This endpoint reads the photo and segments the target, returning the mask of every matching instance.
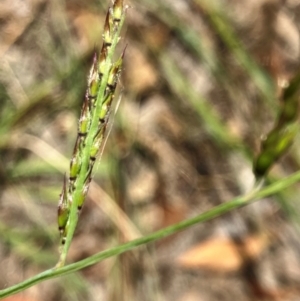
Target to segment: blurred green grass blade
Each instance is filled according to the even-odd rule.
[[[273,82],[268,74],[261,68],[257,64],[254,60],[245,49],[234,32],[232,27],[229,23],[228,19],[226,18],[226,14],[220,5],[216,1],[200,0],[194,0],[197,5],[203,9],[208,15],[210,19],[212,24],[229,49],[233,54],[236,59],[244,69],[250,77],[257,87],[261,93],[264,99],[270,106],[270,110],[274,110],[276,107],[276,103],[274,103],[274,99],[276,99],[276,89]]]
[[[193,107],[202,119],[204,126],[207,131],[214,139],[217,143],[230,148],[243,147],[229,132],[227,128],[208,101],[195,92],[193,88],[190,84],[188,80],[184,77],[174,61],[167,55],[160,55],[160,63],[165,77],[174,93],[183,99],[186,99],[186,101],[191,103]]]
[[[2,240],[7,244],[9,244],[13,251],[15,253],[22,258],[30,261],[35,264],[46,266],[50,263],[55,264],[56,258],[55,254],[52,252],[44,250],[41,253],[41,248],[30,242],[35,238],[35,233],[31,231],[29,233],[17,231],[16,229],[11,229],[7,224],[0,223],[0,231]]]
[[[146,0],[149,5],[153,11],[157,12],[156,17],[165,23],[171,30],[175,31],[179,39],[192,53],[194,55],[203,63],[208,72],[209,72],[221,83],[226,86],[227,89],[232,90],[231,86],[228,80],[228,77],[224,68],[221,62],[214,52],[208,44],[207,37],[203,37],[199,36],[199,32],[196,32],[186,21],[173,11],[170,8],[166,3],[162,2],[158,5],[158,4],[152,1]]]
[[[42,176],[53,176],[57,175],[57,170],[51,165],[45,162],[35,158],[35,159],[17,162],[17,164],[13,166],[11,170],[9,172],[11,180],[12,179],[18,179],[32,177],[44,175]]]
[[[254,60],[244,48],[236,35],[221,6],[216,4],[216,1],[209,1],[195,0],[195,3],[205,11],[210,18],[212,24],[215,29],[234,56],[239,63],[244,69],[258,88],[261,94],[270,107],[270,111],[274,113],[277,104],[274,102],[276,90],[271,78]],[[159,18],[177,33],[182,42],[203,62],[207,69],[220,83],[228,92],[231,98],[238,100],[238,97],[242,97],[239,91],[234,90],[230,81],[230,78],[218,56],[214,54],[214,50],[207,46],[206,37],[202,37],[189,26],[187,22],[176,13],[165,2],[157,3],[149,0],[145,0],[148,6],[158,14],[155,15]]]

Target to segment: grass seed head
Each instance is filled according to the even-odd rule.
[[[77,217],[75,209],[80,210],[84,203],[92,177],[92,172],[97,155],[102,149],[111,106],[113,100],[116,87],[119,79],[122,66],[125,49],[119,59],[114,63],[112,62],[115,48],[120,39],[120,32],[125,16],[124,12],[127,7],[123,7],[123,0],[115,0],[112,7],[108,9],[105,20],[104,28],[102,36],[103,40],[103,45],[99,55],[94,54],[93,63],[90,70],[87,83],[88,84],[78,124],[78,132],[72,158],[70,162],[68,190],[65,183],[61,197],[60,204],[66,204],[69,214],[65,214],[65,207],[60,205],[58,211],[59,226],[61,230],[61,244],[65,246],[61,248],[61,254],[59,266],[64,265],[66,257],[77,223]]]

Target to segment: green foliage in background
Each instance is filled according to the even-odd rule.
[[[297,147],[300,77],[299,73],[292,77],[280,94],[276,93],[276,85],[269,74],[255,62],[235,33],[232,25],[223,8],[214,1],[194,1],[195,6],[204,11],[208,18],[207,22],[220,39],[237,64],[255,87],[261,103],[268,108],[271,126],[266,136],[262,140],[259,134],[256,139],[260,151],[254,151],[252,146],[240,137],[233,134],[228,125],[211,101],[198,92],[190,79],[186,77],[166,48],[157,49],[150,45],[148,51],[155,60],[159,73],[166,83],[174,111],[182,118],[182,122],[189,122],[191,118],[180,110],[179,105],[183,103],[194,115],[203,130],[224,155],[241,156],[249,166],[253,164],[253,171],[257,181],[250,192],[232,199],[205,212],[147,235],[138,233],[137,238],[87,257],[70,264],[65,264],[70,246],[75,241],[73,237],[92,177],[98,178],[104,184],[121,175],[110,170],[112,165],[118,166],[118,160],[108,156],[103,158],[98,168],[94,168],[96,158],[103,150],[104,145],[116,87],[119,82],[125,53],[115,60],[116,47],[122,37],[121,31],[127,8],[121,0],[115,0],[106,17],[103,35],[103,46],[98,54],[94,54],[93,64],[91,68],[81,61],[72,46],[72,39],[65,19],[61,16],[56,20],[64,29],[46,46],[41,42],[37,42],[51,63],[51,69],[44,72],[51,75],[44,80],[31,91],[19,91],[24,98],[22,102],[12,101],[12,92],[18,85],[9,80],[9,66],[3,66],[0,81],[1,110],[0,115],[0,156],[6,159],[0,162],[0,196],[4,189],[17,191],[12,202],[17,202],[20,210],[27,213],[29,226],[19,233],[11,226],[16,221],[0,222],[0,235],[4,243],[10,246],[15,254],[44,271],[13,286],[0,290],[0,299],[18,293],[40,282],[74,273],[61,289],[74,300],[84,298],[88,291],[88,285],[82,276],[76,272],[109,258],[163,238],[197,224],[205,222],[266,197],[274,196],[288,217],[298,224],[298,215],[291,200],[299,194],[299,188],[296,184],[300,179],[299,171],[287,177],[275,172],[268,175],[270,170],[288,151],[295,141]],[[205,39],[199,38],[198,33],[164,2],[146,0],[142,2],[156,18],[172,31],[187,50],[201,62],[212,78],[238,106],[243,93],[232,83],[225,64]],[[45,142],[37,129],[52,126],[51,120],[61,112],[65,118],[73,125],[74,114],[79,116],[78,127],[71,130],[75,135],[57,137],[61,144],[54,148]],[[59,201],[57,221],[60,233],[60,258],[53,254],[58,242],[57,226],[50,222],[55,216],[44,218],[43,211],[39,206],[55,208],[60,188],[62,175],[64,175],[64,182]],[[126,220],[127,227],[135,228],[122,214],[118,204],[110,200],[107,212],[116,211],[110,218],[117,225],[119,216]],[[130,133],[125,121],[117,118],[118,130]],[[294,160],[297,171],[300,160],[293,147],[290,155]],[[83,96],[86,83],[82,81],[89,69],[88,88]],[[70,154],[75,140],[71,162],[60,153]],[[28,200],[41,198],[40,205]],[[113,185],[104,187],[116,194]],[[51,128],[52,132],[60,132],[57,128]],[[42,28],[46,39],[47,28]],[[264,129],[259,129],[260,133],[266,134]],[[75,286],[79,294],[72,292]],[[186,135],[190,135],[188,125]],[[129,9],[130,13],[135,14],[134,10]],[[60,46],[55,45],[58,39]]]

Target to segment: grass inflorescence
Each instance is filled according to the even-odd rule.
[[[285,154],[293,142],[296,135],[299,129],[298,121],[299,95],[299,90],[300,74],[298,73],[283,90],[282,97],[282,102],[276,123],[261,144],[261,150],[254,162],[254,166],[253,168],[255,176],[258,178],[264,177],[272,165],[281,157]]]
[[[94,53],[93,63],[88,78],[88,84],[78,124],[78,131],[73,153],[70,163],[69,177],[65,176],[63,187],[58,206],[58,227],[60,232],[61,256],[58,266],[64,265],[66,257],[76,226],[78,219],[78,215],[84,203],[92,177],[93,168],[99,151],[103,148],[105,133],[117,84],[121,73],[123,60],[125,49],[119,58],[114,63],[112,60],[115,48],[120,39],[120,33],[125,16],[126,8],[121,0],[115,0],[111,8],[109,8],[106,16],[103,34],[103,45],[100,53]]]

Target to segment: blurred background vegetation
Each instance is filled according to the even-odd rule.
[[[117,113],[112,116],[110,136],[99,164],[69,253],[69,262],[76,261],[100,251],[191,217],[250,190],[253,184],[252,161],[259,150],[260,140],[273,126],[280,103],[279,96],[282,89],[299,70],[299,38],[300,4],[299,0],[209,0],[131,1],[120,50],[127,44],[124,70],[116,103],[121,100]],[[58,258],[58,234],[56,222],[56,207],[75,141],[77,122],[86,87],[87,74],[92,62],[93,52],[101,46],[101,33],[109,1],[99,0],[80,1],[76,0],[1,0],[0,5],[0,280],[0,288],[8,287],[54,265]],[[300,299],[299,185],[272,197],[165,239],[155,244],[144,246],[117,258],[110,259],[72,275],[40,284],[8,300],[65,300],[150,301],[279,300],[291,301]],[[298,137],[291,150],[270,172],[269,183],[299,169],[300,161]]]

